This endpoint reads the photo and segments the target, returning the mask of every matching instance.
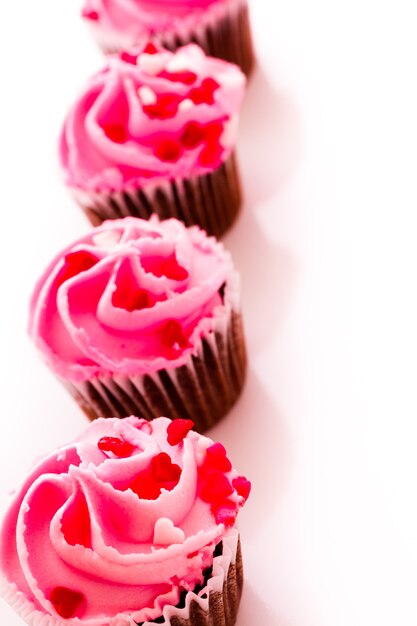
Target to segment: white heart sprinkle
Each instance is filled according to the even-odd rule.
[[[181,112],[182,111],[190,110],[194,105],[193,101],[187,98],[188,99],[184,99],[179,105],[178,108]]]
[[[137,63],[142,70],[149,75],[157,75],[164,69],[166,61],[166,54],[153,54],[141,53],[137,59]]]
[[[173,522],[168,518],[160,518],[155,522],[154,532],[153,543],[161,545],[182,544],[185,539],[185,534],[183,530],[179,528],[174,526]]]
[[[157,97],[155,93],[149,86],[145,85],[142,85],[138,90],[138,94],[142,103],[145,105],[151,105],[156,104],[157,100]]]

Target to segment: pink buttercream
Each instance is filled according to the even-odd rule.
[[[227,304],[220,293],[222,286],[237,276],[232,266],[230,257],[222,245],[196,227],[188,228],[175,219],[160,222],[155,216],[149,221],[131,217],[106,222],[67,248],[54,259],[36,286],[31,304],[29,331],[35,343],[56,373],[65,378],[78,381],[101,375],[118,373],[128,375],[141,374],[182,365],[191,354],[195,354],[202,336],[212,331],[215,319],[227,313]]]
[[[90,425],[79,439],[38,462],[13,500],[4,520],[1,532],[0,564],[5,580],[5,594],[30,624],[66,624],[76,626],[123,626],[156,618],[162,615],[164,606],[178,604],[181,591],[192,590],[203,581],[203,571],[212,564],[214,548],[233,525],[238,509],[247,499],[249,483],[232,469],[227,457],[219,455],[219,445],[191,430],[178,444],[170,445],[167,438],[171,421],[166,418],[157,418],[151,424],[135,417],[122,419],[99,419]],[[214,473],[222,486],[226,482],[228,494],[219,498],[206,489]],[[178,472],[171,482],[155,468],[162,456]],[[151,497],[139,495],[149,482],[158,491]],[[231,513],[231,523],[221,523],[221,507]],[[117,445],[111,450],[115,442],[127,448],[121,453]]]
[[[86,0],[81,14],[98,33],[117,44],[121,49],[140,43],[146,38],[174,31],[192,30],[200,24],[202,20],[213,21],[217,15],[222,14],[225,7],[238,4],[240,0]]]
[[[60,156],[67,184],[73,188],[91,192],[109,192],[123,189],[127,186],[140,187],[173,178],[184,178],[194,175],[202,175],[219,167],[229,156],[235,144],[238,114],[244,91],[245,77],[237,67],[224,61],[206,56],[198,46],[191,44],[172,53],[149,44],[144,50],[109,56],[106,68],[91,78],[86,88],[67,116],[61,137]]]

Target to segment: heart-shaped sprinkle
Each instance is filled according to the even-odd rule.
[[[192,100],[196,104],[207,104],[211,105],[214,104],[214,93],[220,86],[214,79],[210,78],[205,78],[200,86],[201,87],[196,87],[190,90],[187,97]]]
[[[77,611],[84,599],[84,595],[81,593],[62,586],[53,587],[49,598],[57,613],[63,618],[68,619],[75,616]]]
[[[149,500],[156,500],[159,496],[161,492],[161,486],[157,483],[155,481],[150,472],[144,471],[137,475],[133,482],[130,485],[130,489],[140,497],[138,498]]]
[[[79,274],[80,273],[92,268],[97,263],[99,259],[88,251],[83,250],[79,250],[66,255],[64,261],[64,265],[58,274],[56,281],[57,281],[58,286],[67,280]]]
[[[185,419],[178,418],[170,422],[167,428],[167,440],[170,445],[174,446],[180,443],[185,438],[188,433],[194,426],[193,421]]]
[[[197,80],[197,76],[194,72],[186,70],[182,71],[173,72],[165,70],[159,74],[160,77],[167,79],[173,82],[180,82],[189,85],[193,84]]]
[[[234,489],[225,475],[218,471],[214,471],[206,476],[202,484],[201,489],[200,496],[203,501],[210,503],[217,503],[223,500],[233,493]]]
[[[106,136],[112,141],[119,144],[125,143],[128,139],[128,135],[126,129],[123,125],[114,123],[115,124],[107,124],[103,126],[103,130]]]
[[[226,454],[226,450],[221,443],[215,443],[207,448],[206,453],[206,458],[205,462],[210,468],[218,470],[221,472],[228,472],[232,469],[232,465]]]
[[[127,63],[131,64],[136,65],[137,59],[137,55],[133,55],[125,51],[122,51],[120,55],[121,60],[122,60]]]
[[[83,10],[82,13],[82,17],[83,17],[92,21],[98,21],[99,19],[99,15],[97,11],[93,10]]]
[[[98,448],[103,451],[108,452],[112,452],[116,456],[121,458],[125,458],[131,455],[136,446],[120,438],[106,436],[101,438],[98,442]]]
[[[188,149],[193,149],[203,141],[204,141],[205,135],[203,127],[198,122],[190,121],[185,126],[182,134],[180,140],[183,146]]]
[[[164,139],[157,145],[154,151],[155,156],[162,161],[173,162],[178,161],[183,151],[182,147],[178,141],[171,139]]]
[[[162,342],[166,347],[171,348],[183,348],[188,347],[189,344],[188,339],[184,333],[181,324],[176,320],[169,320],[165,325],[162,334]]]
[[[113,306],[124,309],[130,312],[137,310],[141,310],[145,308],[150,308],[152,304],[149,294],[145,289],[138,289],[125,292],[119,289],[114,292],[112,299]]]
[[[189,276],[188,272],[185,268],[178,264],[175,254],[165,258],[162,264],[161,271],[166,277],[170,279],[179,281],[186,280]]]
[[[181,468],[176,464],[172,463],[171,457],[166,453],[162,452],[151,459],[151,468],[153,479],[159,483],[172,482],[178,482],[181,475]]]
[[[169,518],[160,518],[155,522],[154,532],[153,543],[161,545],[182,544],[185,539],[185,535],[184,531],[180,528],[176,527],[173,523]]]
[[[232,484],[234,488],[241,497],[246,501],[250,495],[251,489],[251,483],[243,476],[239,476],[233,480]]]
[[[237,514],[236,506],[233,502],[226,501],[219,504],[214,504],[212,507],[212,512],[218,524],[224,524],[225,527],[229,528],[234,526]]]
[[[158,49],[157,48],[152,42],[148,42],[143,49],[142,53],[153,55],[158,53]]]
[[[159,119],[163,120],[172,118],[177,114],[178,108],[182,98],[176,94],[164,93],[166,94],[158,94],[156,103],[150,104],[144,104],[142,107],[143,111],[152,119]]]

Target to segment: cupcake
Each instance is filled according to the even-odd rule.
[[[247,0],[154,0],[85,0],[82,15],[89,24],[93,34],[105,52],[116,52],[137,45],[142,45],[150,40],[173,51],[179,47],[192,42],[199,44],[207,54],[239,65],[245,74],[249,76],[254,64],[254,56],[251,37]]]
[[[234,625],[242,588],[242,564],[238,532],[235,526],[236,514],[249,495],[250,483],[233,469],[223,446],[190,430],[191,423],[159,418],[150,423],[135,417],[123,419],[97,420],[75,441],[38,461],[21,488],[16,492],[3,521],[0,538],[0,562],[3,596],[30,626],[124,626],[161,624],[179,626]]]
[[[93,224],[130,215],[147,219],[154,211],[162,219],[176,217],[188,225],[196,224],[218,238],[230,227],[238,212],[241,202],[239,178],[234,152],[239,109],[245,88],[245,77],[237,67],[218,59],[207,57],[198,46],[191,44],[173,53],[149,44],[139,52],[122,53],[108,58],[106,67],[90,79],[83,93],[71,109],[65,121],[60,142],[60,160],[66,183]]]
[[[239,277],[225,248],[197,227],[186,228],[179,220],[159,221],[155,215],[150,221],[133,218],[108,221],[67,248],[55,258],[37,284],[31,303],[29,333],[46,362],[62,381],[90,418],[136,415],[150,420],[161,415],[193,419],[199,431],[204,431],[224,416],[238,398],[244,382],[246,359],[239,299]]]

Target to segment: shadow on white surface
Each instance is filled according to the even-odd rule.
[[[245,581],[241,603],[236,626],[295,626],[294,624],[279,616],[268,607],[264,599],[260,598],[253,588]],[[271,600],[275,600],[273,597]]]
[[[253,370],[249,369],[246,383],[242,396],[228,416],[208,433],[211,438],[222,441],[227,450],[235,468],[246,475],[252,481],[252,491],[248,504],[242,512],[242,531],[260,533],[264,522],[268,522],[279,502],[281,495],[286,487],[291,460],[291,443],[279,408],[267,392]]]
[[[258,65],[249,84],[241,114],[238,151],[246,200],[248,204],[265,202],[289,181],[298,161],[301,150],[301,139],[300,116],[294,101],[287,94],[277,92],[262,67]]]

